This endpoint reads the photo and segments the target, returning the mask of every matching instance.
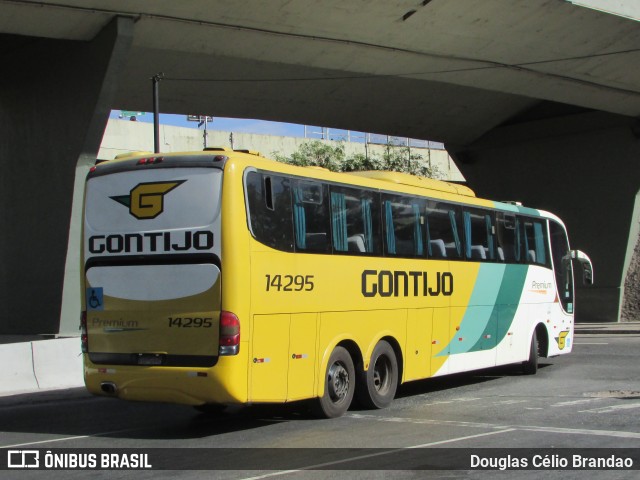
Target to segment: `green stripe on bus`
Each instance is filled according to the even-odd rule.
[[[521,297],[523,294],[523,289],[528,272],[529,266],[525,265],[509,265],[506,270],[496,304],[498,310],[498,320],[496,338],[496,344],[498,344],[503,340],[510,328],[514,320],[516,311]]]
[[[469,302],[469,306],[462,320],[459,332],[437,356],[487,350],[486,343],[491,343],[494,347],[502,341],[513,323],[528,271],[528,265],[511,265],[483,264],[480,268],[476,283]],[[487,342],[487,337],[496,341]]]
[[[469,306],[460,324],[460,336],[456,336],[447,347],[450,354],[464,353],[476,350],[487,330],[495,329],[495,323],[494,314],[495,306],[499,298],[507,266],[500,264],[482,264],[479,269],[474,288],[468,303]]]

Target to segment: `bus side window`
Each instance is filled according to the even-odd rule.
[[[462,247],[458,230],[459,216],[457,207],[445,203],[433,201],[427,201],[425,225],[427,230],[428,251],[431,258],[461,258],[462,254]]]
[[[419,199],[401,196],[383,195],[383,201],[385,224],[385,242],[387,254],[408,257],[425,257],[424,217],[421,206],[423,202]]]
[[[297,251],[324,253],[329,252],[331,248],[329,223],[330,217],[327,198],[328,194],[328,186],[319,182],[304,180],[295,180],[293,187],[293,211],[295,246]]]
[[[520,235],[518,231],[519,224],[515,215],[502,212],[498,212],[496,220],[497,259],[502,262],[511,263],[519,263],[520,259]]]
[[[528,263],[532,263],[545,266],[549,265],[547,246],[547,235],[545,223],[541,221],[527,218],[523,220],[524,229],[525,247]]]
[[[467,259],[477,261],[490,261],[495,259],[493,215],[486,211],[477,209],[465,209],[463,214],[465,237],[465,255]]]
[[[249,225],[252,235],[260,242],[273,248],[285,251],[293,251],[293,231],[291,201],[290,180],[285,177],[266,175],[256,172],[249,172],[246,178],[245,185],[248,204],[248,214]]]
[[[375,201],[376,194],[364,190],[331,186],[330,190],[331,212],[331,223],[333,248],[335,252],[348,252],[352,254],[367,254],[380,253],[379,236],[379,213],[377,209],[378,202]]]

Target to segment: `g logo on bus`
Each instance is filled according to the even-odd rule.
[[[558,349],[563,350],[568,345],[570,341],[567,337],[568,337],[569,331],[567,330],[568,331],[563,331],[559,332],[559,336],[555,338],[558,344]]]
[[[140,183],[130,191],[130,195],[116,196],[109,197],[128,208],[131,215],[138,219],[153,219],[160,215],[164,209],[164,196],[187,180],[179,180],[181,181],[158,182]]]

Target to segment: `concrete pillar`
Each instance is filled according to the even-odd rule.
[[[631,229],[630,240],[628,247],[627,259],[630,265],[625,265],[626,273],[623,295],[623,299],[620,319],[622,322],[629,321],[640,321],[640,190],[636,197],[636,202],[633,216],[634,222]]]
[[[118,76],[132,42],[133,20],[117,17],[90,42],[76,42],[1,34],[3,74],[0,78],[0,183],[0,331],[0,335],[21,334],[55,334],[59,333],[61,298],[76,164],[84,156],[96,157],[116,89]],[[80,317],[63,320],[77,324]]]
[[[571,246],[587,252],[594,264],[595,286],[584,287],[576,280],[576,322],[608,322],[619,321],[623,287],[638,235],[636,197],[640,189],[640,125],[636,119],[591,111],[575,111],[551,116],[548,105],[543,111],[548,115],[529,115],[493,130],[470,146],[448,148],[469,184],[480,196],[497,200],[517,200],[528,206],[550,211],[561,217],[567,225]]]

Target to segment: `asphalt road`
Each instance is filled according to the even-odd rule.
[[[232,479],[267,478],[462,478],[637,478],[637,471],[538,471],[426,470],[424,465],[438,462],[433,453],[443,458],[455,447],[477,453],[479,448],[522,448],[545,457],[548,448],[633,448],[640,452],[640,362],[640,335],[578,335],[571,355],[542,361],[537,376],[523,376],[516,367],[502,368],[411,383],[401,387],[391,407],[383,410],[351,410],[342,418],[318,421],[309,415],[306,403],[283,406],[255,406],[216,415],[204,415],[184,406],[132,403],[91,396],[79,389],[0,398],[0,449],[72,449],[88,448],[100,453],[117,447],[136,453],[148,448],[166,448],[162,460],[177,470],[84,472],[8,470],[0,471],[0,478],[95,478],[177,478],[181,479],[212,478]],[[180,448],[225,448],[232,465],[241,465],[244,470],[189,470],[193,456]],[[415,453],[409,460],[401,455],[410,448]],[[275,467],[265,466],[264,457],[275,461]],[[415,458],[423,455],[422,464]]]

